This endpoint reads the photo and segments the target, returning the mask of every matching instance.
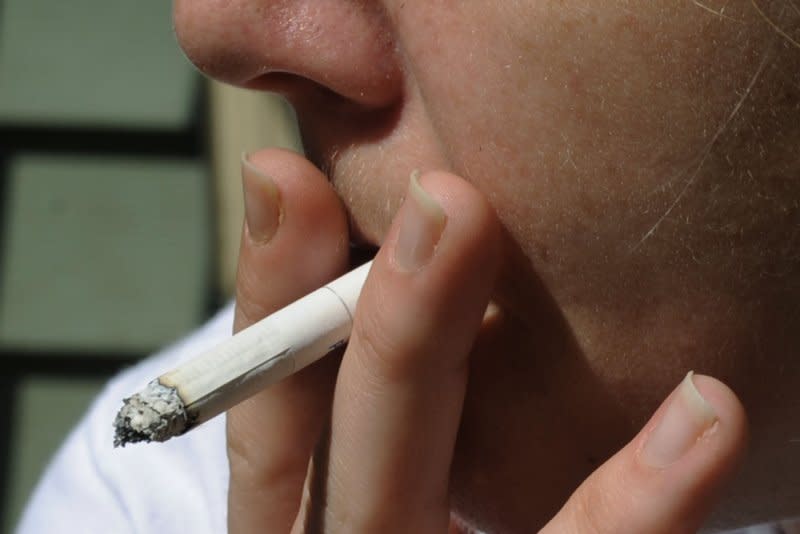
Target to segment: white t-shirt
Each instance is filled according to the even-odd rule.
[[[18,534],[81,533],[123,534],[128,533],[172,533],[217,534],[226,532],[228,469],[225,448],[224,416],[218,417],[185,435],[165,443],[141,444],[115,449],[113,445],[113,422],[122,399],[142,389],[149,381],[176,365],[217,344],[231,335],[233,308],[229,305],[193,335],[116,376],[95,400],[86,416],[72,432],[51,462],[34,492],[18,527]],[[767,534],[776,532],[769,527],[745,529],[738,534]]]
[[[71,433],[49,465],[30,500],[18,528],[19,534],[70,533],[168,533],[217,534],[226,532],[226,514],[228,470],[225,448],[224,416],[216,418],[181,437],[163,443],[137,444],[115,449],[113,445],[113,422],[122,400],[143,388],[148,382],[176,365],[217,344],[231,335],[232,306],[228,306],[200,329],[184,340],[125,371],[110,381],[92,405],[87,415]]]

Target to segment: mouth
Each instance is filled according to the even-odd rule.
[[[379,248],[374,246],[359,246],[351,244],[349,259],[350,257],[349,265],[349,269],[352,270],[372,260],[378,252]]]
[[[347,217],[349,242],[349,268],[353,269],[373,259],[381,246],[381,240],[375,238],[362,230],[363,226],[359,222],[359,218],[348,199],[346,195],[342,194],[342,182],[346,179],[344,174],[337,169],[337,161],[341,154],[337,150],[324,153],[313,149],[305,149],[305,157],[323,173],[339,197]]]
[[[357,144],[343,147],[324,145],[322,149],[318,143],[307,143],[304,137],[305,157],[324,174],[339,198],[347,219],[351,261],[352,266],[357,266],[373,258],[381,246],[399,205],[402,192],[393,187],[394,177],[387,174],[387,170],[382,163],[373,159],[371,154],[366,154]]]
[[[371,108],[344,98],[326,88],[305,82],[301,90],[280,90],[294,109],[305,158],[323,173],[339,197],[347,217],[352,262],[355,266],[374,257],[384,238],[405,191],[408,173],[414,168],[427,167],[413,160],[420,159],[414,150],[412,158],[408,156],[407,140],[397,132],[403,111],[403,99],[398,100],[385,107]],[[287,85],[302,83],[290,75],[276,76],[272,74],[270,90],[274,90],[277,82]]]

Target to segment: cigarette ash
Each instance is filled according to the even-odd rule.
[[[137,442],[164,441],[172,437],[182,434],[186,429],[188,422],[188,417],[183,402],[175,389],[161,384],[158,380],[153,380],[145,389],[129,398],[123,400],[124,404],[117,415],[114,424],[115,429],[114,446],[118,447]]]

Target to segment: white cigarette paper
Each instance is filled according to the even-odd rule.
[[[339,278],[243,330],[215,348],[153,380],[144,390],[123,401],[124,405],[115,419],[115,446],[142,441],[163,441],[181,434],[221,413],[270,385],[304,368],[345,343],[349,338],[357,301],[372,262],[368,262]]]

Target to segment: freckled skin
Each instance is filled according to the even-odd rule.
[[[177,33],[189,57],[210,75],[244,86],[283,90],[295,104],[310,157],[329,171],[351,214],[355,233],[379,244],[398,205],[411,169],[448,169],[470,180],[487,195],[506,228],[508,257],[494,297],[503,307],[502,319],[476,345],[453,473],[453,504],[463,517],[490,531],[529,532],[551,516],[581,479],[625,441],[688,370],[711,374],[733,386],[749,410],[753,435],[749,460],[714,520],[722,525],[796,514],[800,459],[797,448],[800,328],[800,161],[800,50],[764,20],[777,21],[788,36],[800,37],[800,14],[783,0],[760,1],[761,14],[747,1],[676,2],[672,1],[524,2],[387,1],[358,3],[341,1],[179,0],[175,5]]]

